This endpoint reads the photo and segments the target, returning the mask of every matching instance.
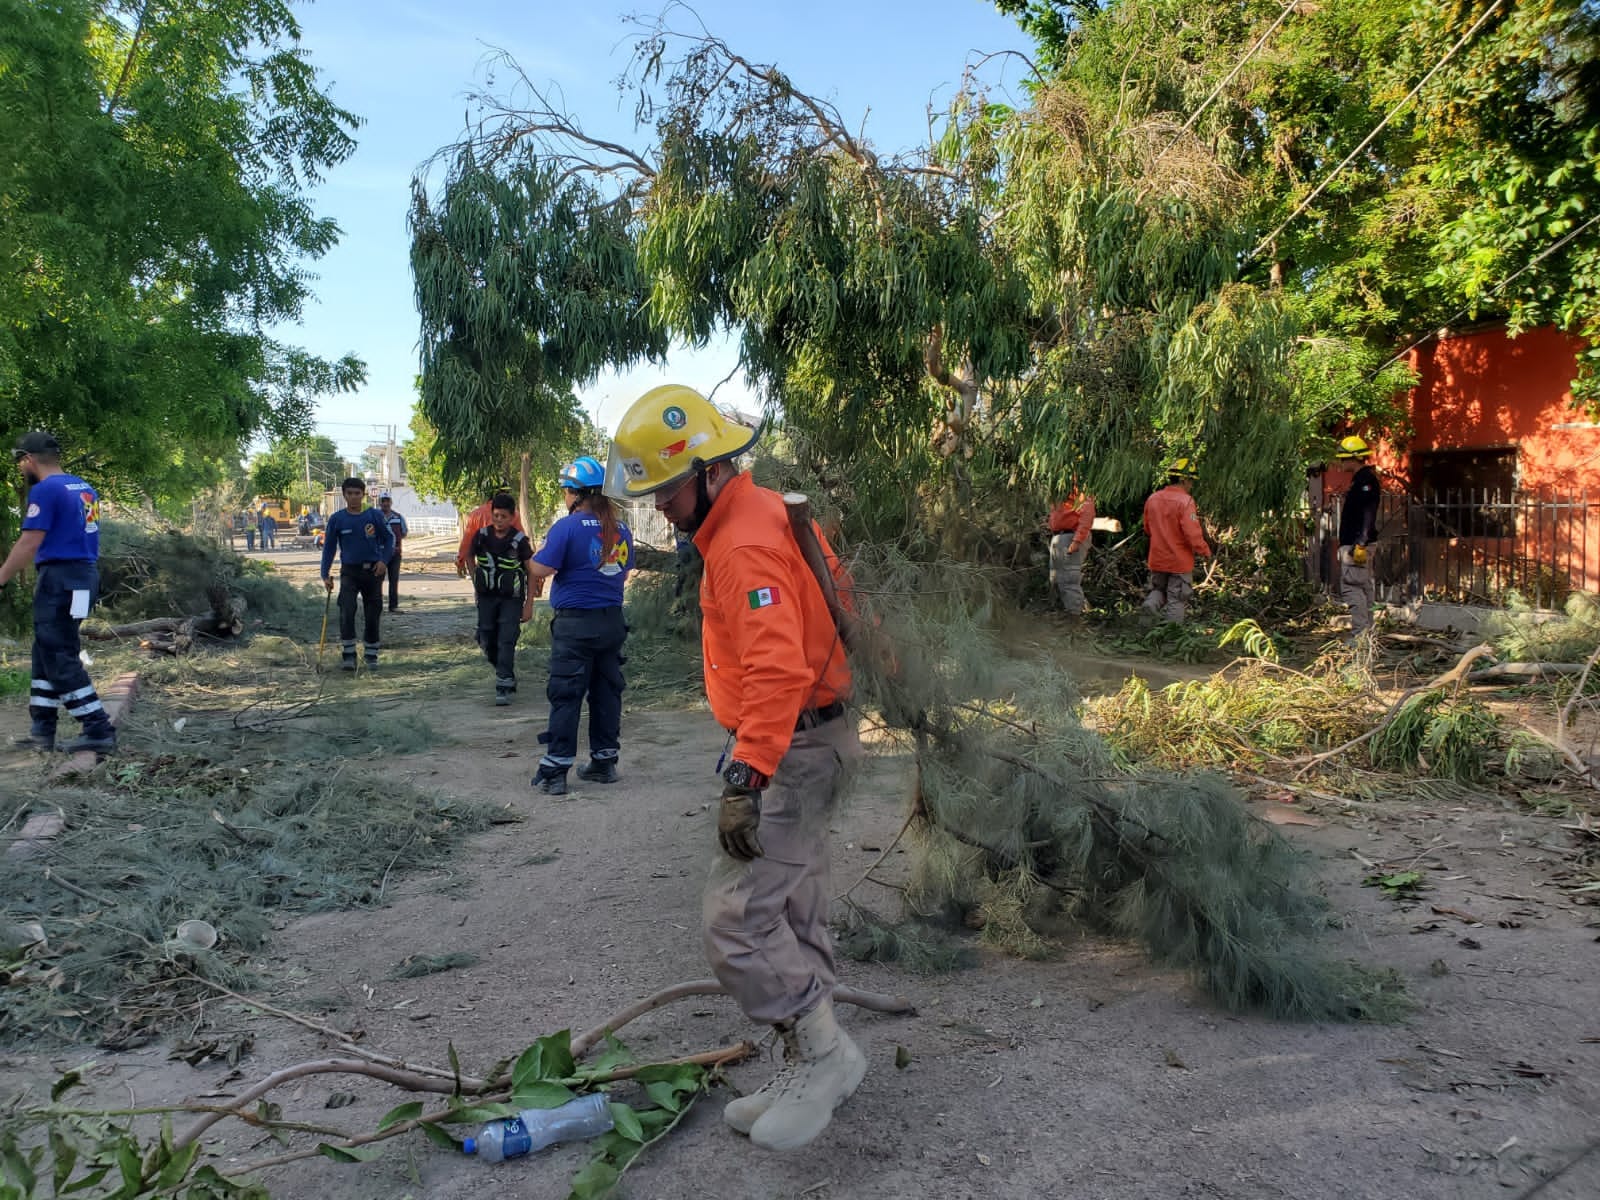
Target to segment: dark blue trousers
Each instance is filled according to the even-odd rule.
[[[521,613],[524,602],[523,598],[492,595],[478,595],[476,599],[477,615],[477,642],[488,660],[495,668],[497,681],[515,682],[515,652],[521,629]]]
[[[34,633],[29,711],[34,734],[53,734],[62,708],[82,723],[85,734],[109,733],[111,724],[81,659],[80,627],[83,617],[98,599],[98,571],[93,561],[50,562],[39,566],[33,601]],[[85,597],[78,617],[71,614],[75,592]]]
[[[373,563],[341,564],[337,605],[340,616],[340,632],[343,655],[350,656],[355,654],[356,612],[358,599],[362,609],[364,654],[369,662],[376,660],[380,644],[379,638],[381,614],[383,609],[383,581],[373,573]]]
[[[552,645],[547,695],[551,709],[542,766],[571,767],[576,755],[578,727],[585,697],[589,707],[589,741],[591,757],[602,760],[618,758],[624,684],[622,652],[627,632],[620,606],[600,609],[558,609],[551,623]]]

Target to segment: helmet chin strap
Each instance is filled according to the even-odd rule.
[[[696,501],[693,513],[689,520],[676,526],[681,533],[691,535],[695,533],[709,514],[712,499],[709,493],[707,478],[709,470],[709,466],[697,459],[693,465],[696,475]]]

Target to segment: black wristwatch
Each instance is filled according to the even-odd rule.
[[[723,778],[728,788],[739,792],[752,792],[764,789],[770,781],[768,776],[740,760],[734,760],[723,773]]]

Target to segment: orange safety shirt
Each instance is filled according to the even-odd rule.
[[[1148,498],[1144,507],[1144,524],[1149,540],[1148,566],[1151,571],[1181,574],[1192,572],[1196,556],[1209,557],[1211,553],[1199,524],[1194,500],[1182,487],[1172,484],[1157,491]]]
[[[1070,547],[1074,548],[1090,535],[1096,515],[1096,511],[1093,497],[1085,494],[1075,494],[1053,508],[1048,521],[1050,533],[1072,532],[1077,534],[1072,540]]]
[[[466,569],[470,566],[469,556],[472,539],[478,530],[488,526],[492,523],[492,501],[485,501],[468,515],[456,558],[457,571]],[[520,521],[520,515],[513,515],[512,528],[526,533]]]
[[[705,688],[712,712],[719,724],[735,733],[733,757],[770,776],[788,750],[798,718],[803,710],[824,707],[850,695],[851,675],[843,647],[821,589],[795,541],[781,495],[756,485],[747,473],[739,473],[725,483],[693,540],[705,563],[700,591]],[[838,579],[842,570],[819,529],[818,537]]]

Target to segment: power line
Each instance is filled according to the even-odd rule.
[[[1234,67],[1218,84],[1186,121],[1183,126],[1157,155],[1152,164],[1158,162],[1174,146],[1224,89],[1298,6],[1301,0],[1288,0],[1283,10],[1269,28],[1263,33]]]
[[[1427,73],[1385,116],[1367,136],[1295,209],[1281,224],[1268,235],[1246,256],[1241,266],[1251,261],[1273,242],[1331,183],[1377,136],[1391,121],[1479,30],[1500,6],[1503,0],[1495,0],[1473,25]]]

